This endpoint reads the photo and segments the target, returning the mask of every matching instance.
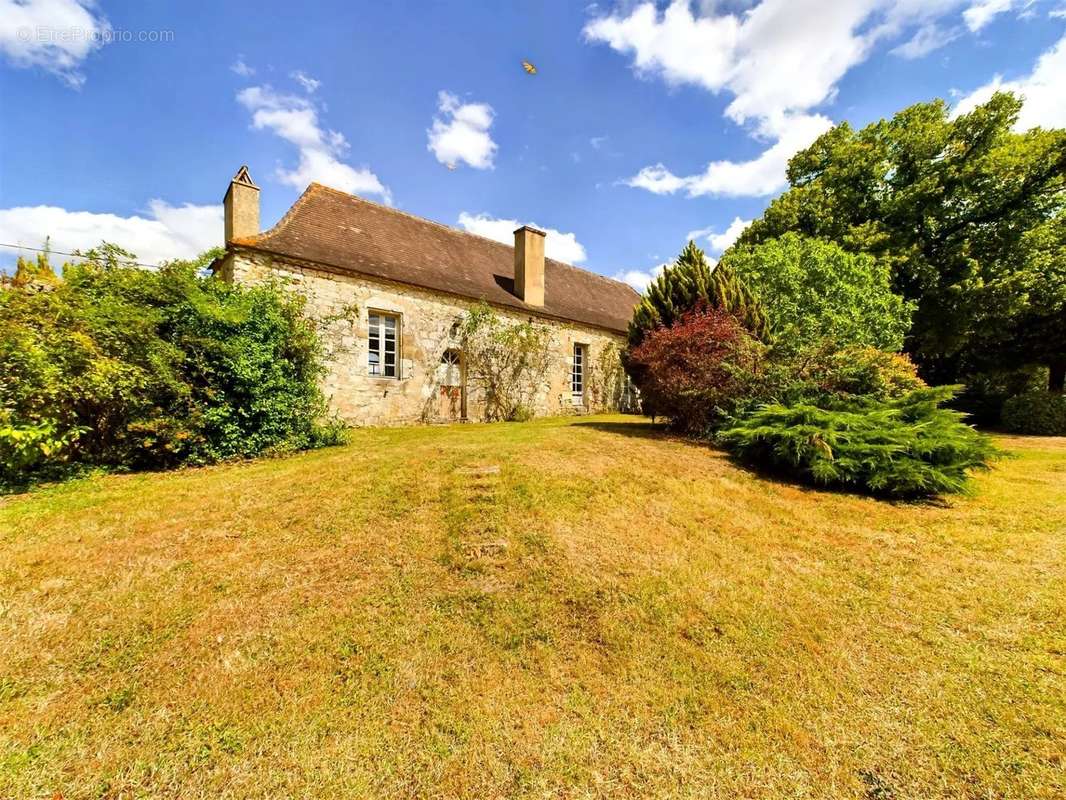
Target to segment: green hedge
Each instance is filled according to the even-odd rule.
[[[962,422],[963,414],[939,407],[953,396],[958,386],[918,389],[897,400],[882,401],[858,399],[829,408],[803,403],[791,405],[774,404],[763,406],[719,434],[719,441],[741,459],[818,485],[833,486],[890,497],[916,497],[964,491],[970,470],[985,468],[996,451],[988,438]]]
[[[1066,436],[1066,395],[1042,390],[1036,390],[1013,396],[1004,403],[1002,417],[1003,427],[1012,432],[1026,434],[1054,436]]]
[[[327,406],[317,383],[322,373],[322,345],[314,325],[304,313],[302,298],[277,286],[235,287],[199,274],[194,265],[182,263],[151,271],[90,262],[65,268],[63,279],[42,289],[40,284],[0,290],[0,484],[18,487],[38,477],[52,477],[85,465],[127,469],[163,468],[310,447],[342,437],[338,427],[323,424]]]

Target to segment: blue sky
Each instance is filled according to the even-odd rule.
[[[914,102],[942,97],[964,110],[1002,84],[1027,95],[1023,125],[1066,126],[1066,2],[1057,0],[897,0],[623,3],[520,2],[480,3],[353,2],[289,3],[0,0],[0,241],[33,246],[50,234],[55,249],[85,248],[106,236],[150,262],[191,253],[222,239],[220,200],[235,169],[246,162],[262,190],[263,226],[273,225],[312,179],[458,227],[507,240],[514,225],[531,222],[549,230],[549,254],[640,285],[658,264],[675,256],[689,234],[715,254],[783,188],[784,162],[833,122],[863,125]],[[537,65],[535,77],[522,71],[523,58]],[[14,258],[4,247],[0,265]]]

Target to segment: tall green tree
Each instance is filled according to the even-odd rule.
[[[892,292],[888,266],[866,253],[849,253],[834,243],[789,232],[752,247],[732,248],[721,260],[719,267],[728,269],[748,286],[765,309],[775,341],[786,346],[799,347],[825,340],[841,345],[862,345],[892,352],[901,350],[914,306]]]
[[[648,331],[672,325],[686,313],[700,306],[723,310],[736,316],[742,325],[757,337],[764,339],[769,336],[769,325],[765,313],[749,289],[738,279],[729,266],[718,265],[712,268],[703,251],[690,240],[673,265],[669,265],[647,288],[635,312],[629,327],[629,341],[632,347],[638,345]]]
[[[971,112],[954,118],[943,101],[917,104],[857,131],[843,122],[792,158],[787,175],[791,185],[739,239],[739,248],[762,243],[791,231],[836,242],[847,251],[871,254],[890,269],[894,289],[917,304],[907,345],[931,380],[952,381],[965,371],[1006,364],[1033,363],[1049,367],[1052,387],[1061,391],[1066,370],[1066,238],[1063,222],[1066,188],[1066,131],[1059,129],[1013,132],[1022,101],[1008,93],[1000,93]]]

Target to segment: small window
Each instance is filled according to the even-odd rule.
[[[442,355],[438,376],[439,378],[439,385],[443,387],[459,387],[461,384],[460,360],[460,354],[458,350],[454,349],[446,349]]]
[[[397,377],[398,352],[398,316],[372,312],[369,315],[368,346],[368,374],[372,376],[391,378]]]
[[[572,370],[571,376],[572,394],[572,399],[575,404],[582,404],[584,399],[584,379],[585,345],[575,343],[573,347]]]

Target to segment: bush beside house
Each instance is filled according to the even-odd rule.
[[[311,447],[337,440],[342,431],[324,422],[326,404],[318,385],[323,350],[315,326],[303,313],[302,298],[277,286],[233,287],[198,274],[203,261],[173,263],[154,271],[122,266],[118,249],[109,247],[89,252],[87,263],[66,266],[61,280],[44,264],[22,266],[12,286],[0,293],[0,483],[13,487],[87,466],[126,469],[162,468]]]

